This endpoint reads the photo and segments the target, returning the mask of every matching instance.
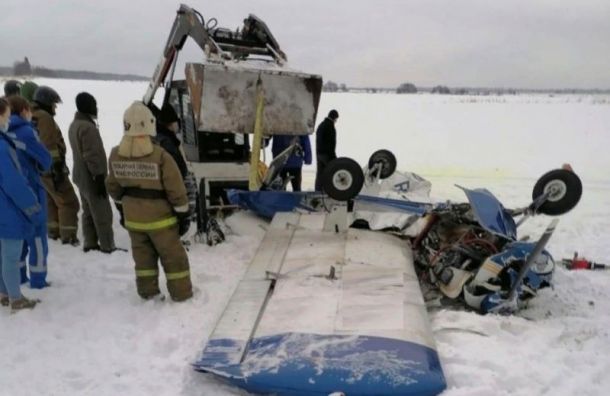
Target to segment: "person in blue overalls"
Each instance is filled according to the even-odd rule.
[[[0,98],[0,305],[5,306],[10,306],[13,311],[23,309],[32,309],[38,301],[28,299],[21,294],[20,283],[20,277],[18,263],[24,240],[32,238],[34,234],[34,225],[43,222],[43,210],[23,173],[17,153],[16,142],[7,135],[10,111],[9,105],[5,99]]]
[[[43,210],[42,222],[34,225],[35,229],[34,236],[25,241],[20,262],[22,283],[27,281],[27,270],[25,262],[28,255],[29,272],[30,276],[29,280],[31,288],[43,288],[48,285],[46,280],[47,274],[47,262],[48,250],[46,217],[46,192],[40,180],[40,174],[49,170],[52,162],[52,157],[44,145],[39,141],[37,132],[31,122],[32,114],[29,102],[21,96],[13,96],[8,99],[11,109],[11,115],[8,136],[14,139],[16,143],[17,152],[23,173],[36,196]]]

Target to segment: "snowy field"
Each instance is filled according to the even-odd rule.
[[[0,395],[246,395],[189,367],[199,354],[263,235],[262,221],[242,212],[226,219],[230,230],[227,242],[214,247],[195,245],[189,253],[196,296],[186,303],[141,301],[136,294],[131,254],[118,252],[110,256],[95,252],[84,255],[81,250],[51,242],[49,262],[51,287],[43,290],[24,289],[24,294],[44,300],[35,310],[10,315],[6,309],[0,310],[0,338],[4,345],[0,354]],[[341,115],[337,125],[339,153],[364,162],[373,150],[390,147],[398,156],[400,169],[416,172],[432,181],[434,198],[463,200],[453,182],[468,187],[488,187],[509,207],[527,204],[536,178],[546,171],[569,161],[584,181],[584,195],[578,207],[562,218],[548,247],[558,261],[577,250],[594,261],[610,262],[610,99],[603,96],[492,96],[480,97],[323,94],[320,115],[335,107]],[[520,316],[503,317],[445,310],[431,312],[431,322],[449,389],[442,396],[531,395],[610,395],[610,272],[571,272],[557,268],[554,289],[545,289]],[[118,142],[122,133],[122,113],[132,100],[142,97],[147,84],[58,80],[38,80],[57,89],[64,101],[56,118],[65,135],[75,110],[73,97],[85,89],[99,99],[100,127],[107,151]],[[526,225],[520,233],[537,237],[550,219],[541,217]],[[115,222],[117,245],[129,248],[128,234]],[[310,167],[305,175],[305,184],[313,186],[313,171]]]

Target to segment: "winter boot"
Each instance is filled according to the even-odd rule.
[[[9,297],[6,295],[1,295],[0,298],[0,305],[3,306],[8,307],[10,303]]]
[[[77,247],[80,245],[80,242],[78,238],[76,237],[69,237],[71,238],[63,239],[61,241],[63,245],[67,245],[67,244]]]
[[[150,296],[145,296],[147,297],[141,296],[144,300],[149,301],[161,302],[165,301],[165,295],[161,293],[157,293],[157,294]]]
[[[83,247],[83,251],[86,253],[90,251],[100,251],[101,249],[99,245],[94,245],[92,246],[87,246]]]
[[[29,299],[25,297],[22,296],[22,297],[16,300],[11,301],[10,306],[11,304],[11,311],[14,312],[24,309],[33,309],[40,300],[34,299]]]

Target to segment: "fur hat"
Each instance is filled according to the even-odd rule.
[[[338,114],[337,110],[333,109],[328,114],[328,118],[332,119],[333,120],[337,120],[339,118],[339,114]]]
[[[134,101],[127,109],[124,114],[123,120],[124,122],[124,136],[156,136],[156,127],[155,118],[149,108],[140,101]]]

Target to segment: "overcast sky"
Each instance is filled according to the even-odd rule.
[[[220,26],[236,29],[250,12],[265,20],[287,56],[291,66],[303,71],[322,74],[324,78],[354,86],[396,86],[402,82],[411,82],[419,86],[435,85],[540,88],[570,87],[591,88],[610,88],[610,0],[311,0],[182,0],[201,12],[206,19],[216,16]],[[0,12],[0,65],[11,65],[14,60],[29,56],[31,64],[57,68],[151,75],[159,58],[180,1],[167,0],[4,0]],[[187,60],[196,60],[198,53],[189,47]]]

